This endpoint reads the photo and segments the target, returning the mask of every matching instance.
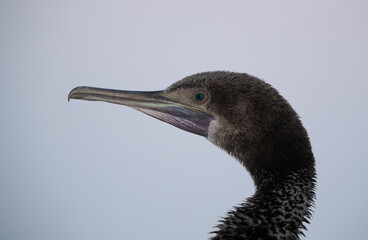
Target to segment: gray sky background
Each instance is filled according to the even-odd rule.
[[[196,0],[176,1],[80,1],[34,1],[0,1],[0,10],[0,239],[9,240],[143,239],[207,239],[216,221],[232,207],[253,194],[254,188],[248,173],[232,158],[203,138],[177,129],[126,107],[97,102],[67,101],[67,95],[72,88],[82,85],[133,90],[160,90],[190,74],[212,70],[226,70],[249,73],[265,80],[278,89],[299,114],[310,135],[317,163],[318,181],[316,208],[306,239],[365,239],[368,215],[367,131],[368,115],[368,1],[200,1]]]

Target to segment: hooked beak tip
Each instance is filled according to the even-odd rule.
[[[81,87],[76,87],[70,91],[70,93],[68,95],[68,101],[69,103],[70,99],[78,99],[78,96],[77,96],[80,91],[86,88],[89,88],[87,87],[79,86]]]
[[[73,89],[68,95],[68,98],[67,99],[69,103],[71,98],[72,98],[72,95]]]
[[[69,92],[68,97],[67,99],[69,103],[70,101],[70,99],[73,98],[73,94],[78,87],[73,89]]]

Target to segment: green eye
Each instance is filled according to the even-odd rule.
[[[194,99],[198,102],[203,102],[201,101],[205,100],[206,97],[205,94],[200,92],[201,93],[196,93],[194,97]]]

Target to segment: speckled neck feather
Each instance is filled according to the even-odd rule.
[[[258,186],[255,194],[245,202],[238,206],[228,213],[227,217],[220,221],[221,223],[217,226],[218,230],[213,232],[217,235],[212,238],[212,240],[259,239],[291,239],[289,240],[299,239],[299,235],[303,235],[302,230],[306,229],[303,223],[309,223],[308,219],[310,216],[310,208],[313,204],[314,192],[314,181],[310,175],[309,170],[303,170],[287,176],[283,181],[276,184],[265,183]]]

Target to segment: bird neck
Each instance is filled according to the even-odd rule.
[[[259,183],[253,196],[239,206],[235,207],[234,210],[229,212],[227,217],[225,217],[217,227],[220,230],[213,232],[217,234],[211,240],[218,240],[233,239],[233,237],[243,236],[236,239],[299,239],[298,235],[303,234],[301,230],[306,229],[302,223],[307,223],[310,216],[310,208],[313,204],[315,180],[314,179],[314,173],[307,169],[300,169],[299,171],[291,173],[283,179],[276,180],[271,177],[264,181]]]

